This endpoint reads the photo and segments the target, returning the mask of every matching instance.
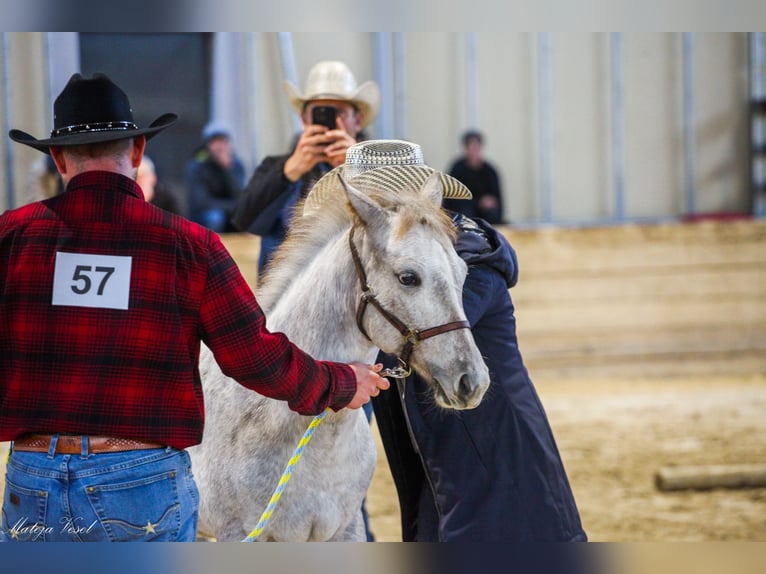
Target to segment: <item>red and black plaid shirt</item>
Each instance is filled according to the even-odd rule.
[[[198,362],[201,339],[210,347],[224,373],[263,395],[287,401],[292,409],[308,415],[345,406],[356,392],[355,378],[349,366],[313,360],[281,334],[266,331],[264,315],[247,283],[216,233],[146,203],[139,187],[128,177],[96,170],[72,178],[64,194],[5,213],[0,218],[0,441],[12,440],[27,432],[107,435],[157,442],[181,449],[201,442],[205,414]]]

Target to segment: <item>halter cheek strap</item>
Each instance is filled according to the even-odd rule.
[[[404,343],[398,357],[401,366],[406,373],[389,374],[389,376],[404,377],[408,376],[410,372],[407,363],[416,344],[420,341],[440,334],[459,329],[466,328],[470,329],[470,323],[464,320],[451,322],[423,330],[411,328],[393,314],[384,308],[378,300],[372,288],[367,281],[367,277],[354,241],[354,233],[356,228],[352,227],[349,234],[349,247],[361,287],[360,304],[357,309],[356,314],[357,326],[367,339],[371,340],[363,324],[363,318],[369,303],[378,310],[385,319],[401,333],[404,338]]]

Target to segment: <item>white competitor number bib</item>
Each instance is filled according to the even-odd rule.
[[[112,256],[78,253],[57,252],[54,272],[52,305],[72,306],[117,309],[127,310],[129,301],[132,256]]]

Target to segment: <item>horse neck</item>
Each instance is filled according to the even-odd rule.
[[[378,350],[356,327],[355,312],[361,290],[348,245],[348,230],[327,243],[307,265],[303,266],[282,295],[267,314],[267,325],[270,330],[283,332],[302,349],[317,359],[344,362],[360,361],[369,363],[374,362]]]

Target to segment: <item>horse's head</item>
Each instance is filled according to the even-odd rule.
[[[477,407],[489,384],[488,370],[475,343],[462,306],[462,288],[468,268],[454,249],[455,232],[451,221],[441,208],[443,189],[441,174],[434,172],[421,186],[410,189],[382,189],[356,178],[349,182],[338,176],[354,216],[350,242],[352,252],[356,251],[357,273],[360,277],[360,292],[367,291],[356,304],[367,307],[357,317],[358,326],[380,349],[389,354],[402,357],[423,377],[431,383],[437,404],[445,408],[461,409]]]

